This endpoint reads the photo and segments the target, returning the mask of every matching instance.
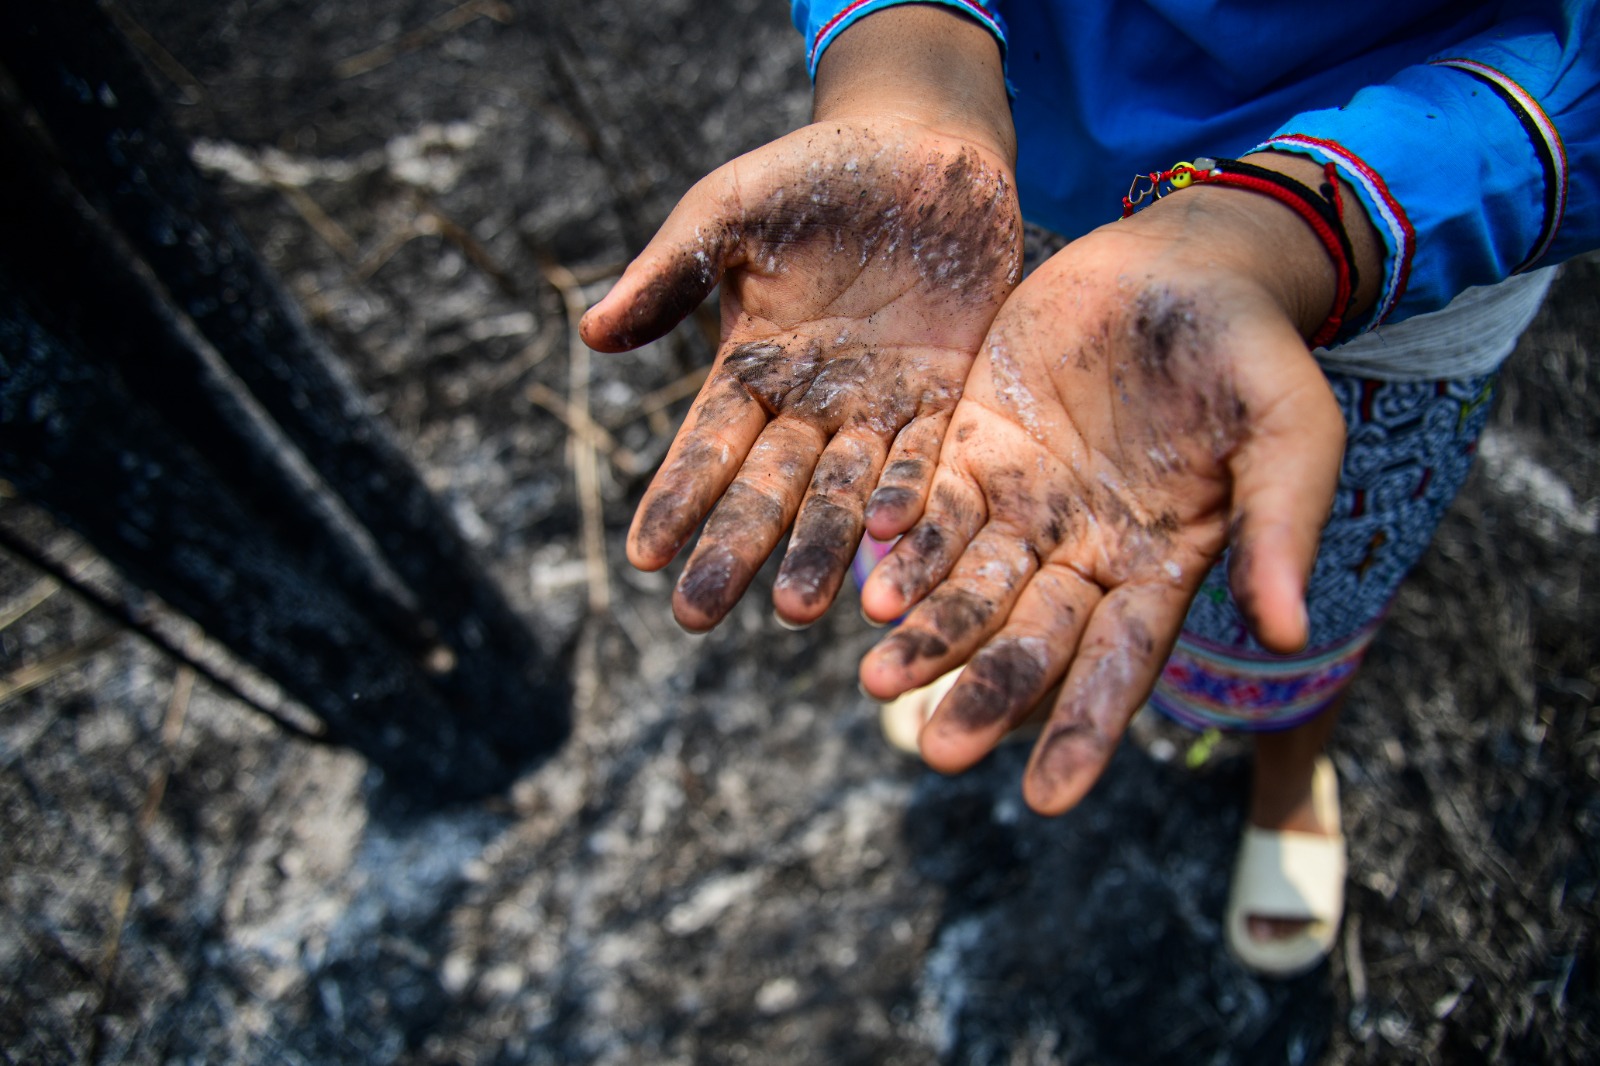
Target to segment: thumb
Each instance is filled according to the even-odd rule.
[[[581,318],[580,337],[593,349],[604,352],[627,351],[664,336],[708,296],[717,285],[739,246],[739,218],[725,210],[713,190],[719,175],[714,173],[688,192],[643,251],[635,258],[610,292]]]
[[[1289,655],[1302,649],[1311,636],[1305,600],[1309,579],[1337,485],[1346,434],[1344,418],[1319,368],[1307,357],[1290,373],[1287,388],[1270,406],[1228,463],[1233,477],[1230,583],[1233,596],[1256,639],[1271,651]]]

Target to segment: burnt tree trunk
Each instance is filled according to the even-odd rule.
[[[503,786],[519,764],[558,745],[567,729],[567,695],[532,635],[476,561],[445,512],[241,233],[219,195],[197,171],[128,46],[89,0],[60,0],[0,7],[0,473],[90,539],[107,557],[272,677],[324,720],[330,738],[362,750],[422,801],[480,794]]]

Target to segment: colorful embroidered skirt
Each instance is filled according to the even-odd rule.
[[[1226,559],[1209,574],[1189,612],[1183,631],[1149,701],[1157,709],[1186,725],[1250,731],[1292,728],[1327,708],[1351,679],[1377,632],[1400,583],[1420,559],[1441,519],[1465,481],[1489,412],[1494,376],[1419,382],[1384,382],[1338,375],[1328,375],[1349,429],[1340,482],[1307,593],[1312,635],[1305,652],[1287,656],[1268,653],[1251,638],[1227,588]]]
[[[1328,379],[1347,421],[1348,439],[1333,511],[1325,530],[1308,592],[1311,638],[1305,651],[1287,656],[1269,653],[1253,640],[1228,590],[1225,557],[1207,577],[1189,611],[1182,634],[1149,701],[1163,713],[1191,727],[1257,731],[1291,728],[1325,710],[1351,679],[1376,634],[1401,581],[1417,563],[1468,474],[1493,396],[1494,375],[1439,381],[1388,382],[1329,373]],[[891,546],[867,537],[857,554],[853,572],[860,583]]]

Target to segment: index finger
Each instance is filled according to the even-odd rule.
[[[734,376],[715,371],[706,382],[637,509],[627,539],[627,553],[630,563],[642,570],[657,570],[669,564],[731,482],[768,420],[767,413]]]

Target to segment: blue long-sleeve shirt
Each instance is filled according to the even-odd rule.
[[[1115,218],[1132,177],[1199,156],[1239,156],[1263,145],[1335,162],[1360,197],[1387,246],[1382,289],[1367,328],[1441,308],[1461,291],[1600,247],[1600,0],[1511,0],[1501,3],[1464,3],[1459,0],[1353,0],[1317,5],[1230,0],[793,0],[793,20],[806,36],[811,73],[830,42],[857,19],[898,2],[935,2],[961,10],[996,34],[1004,53],[1019,141],[1017,184],[1027,218],[1072,237]]]

